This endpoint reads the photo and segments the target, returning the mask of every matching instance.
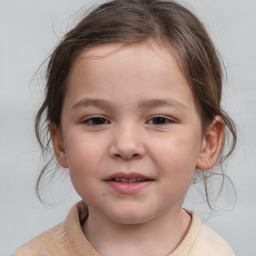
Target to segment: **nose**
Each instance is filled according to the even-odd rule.
[[[145,154],[145,149],[143,141],[143,137],[138,128],[134,127],[124,127],[126,128],[116,129],[113,133],[112,142],[110,148],[110,153],[111,157],[123,159],[127,160],[132,159],[137,159],[142,158]]]

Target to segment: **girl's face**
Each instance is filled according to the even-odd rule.
[[[145,43],[136,45],[124,46],[116,45],[100,46],[82,53],[75,62],[67,80],[67,89],[61,119],[61,133],[52,127],[51,133],[57,159],[63,167],[69,168],[72,181],[77,192],[88,205],[91,212],[118,223],[141,223],[151,220],[168,212],[174,212],[180,209],[186,192],[191,182],[196,167],[200,162],[206,149],[205,136],[202,135],[200,119],[195,107],[191,91],[173,56],[169,51],[155,43]]]

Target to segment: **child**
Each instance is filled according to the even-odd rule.
[[[69,168],[71,180],[82,200],[71,209],[65,221],[40,235],[15,251],[14,256],[47,255],[67,256],[98,255],[110,256],[119,255],[225,256],[234,255],[228,244],[216,233],[200,221],[196,213],[182,208],[183,200],[197,169],[206,175],[219,159],[220,163],[224,158],[222,150],[225,138],[225,126],[230,130],[233,140],[229,154],[234,148],[236,136],[234,123],[220,107],[222,84],[221,65],[213,45],[203,26],[191,12],[173,1],[143,0],[114,0],[100,6],[83,19],[75,28],[68,33],[54,51],[49,61],[45,99],[37,115],[36,122],[37,137],[43,149],[48,150],[49,141],[44,148],[40,126],[43,120],[50,134],[57,162],[64,168]],[[38,183],[47,167],[41,173]]]

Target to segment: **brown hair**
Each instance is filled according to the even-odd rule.
[[[85,17],[69,32],[63,38],[50,57],[47,69],[47,78],[45,99],[37,114],[35,121],[35,126],[36,136],[41,147],[43,153],[48,152],[50,140],[48,128],[50,124],[54,124],[59,128],[63,102],[66,89],[66,84],[65,82],[74,61],[81,52],[96,46],[112,43],[131,44],[142,42],[151,39],[160,42],[173,51],[182,71],[188,82],[192,91],[196,107],[201,118],[203,131],[216,115],[221,116],[231,135],[231,141],[228,146],[229,147],[226,154],[222,151],[219,158],[220,165],[233,152],[236,142],[236,131],[234,123],[230,118],[222,109],[220,104],[222,91],[222,69],[219,57],[212,42],[200,21],[190,11],[173,1],[147,0],[114,0],[103,4],[95,9]],[[39,191],[39,187],[42,176],[48,168],[53,158],[42,169],[37,181],[37,193],[40,199]],[[203,178],[206,180],[208,172],[203,172]],[[206,195],[209,193],[206,185]],[[222,169],[223,178],[225,174]],[[208,203],[211,207],[209,200],[207,198]]]

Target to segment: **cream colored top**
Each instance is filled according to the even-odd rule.
[[[100,256],[100,255],[87,240],[82,230],[81,224],[86,220],[88,214],[87,207],[83,202],[80,202],[73,206],[64,222],[46,231],[33,239],[16,250],[12,256]],[[229,245],[225,242],[223,238],[205,224],[202,224],[200,219],[196,213],[192,211],[187,211],[192,217],[191,225],[185,237],[179,245],[169,256],[235,256]]]

